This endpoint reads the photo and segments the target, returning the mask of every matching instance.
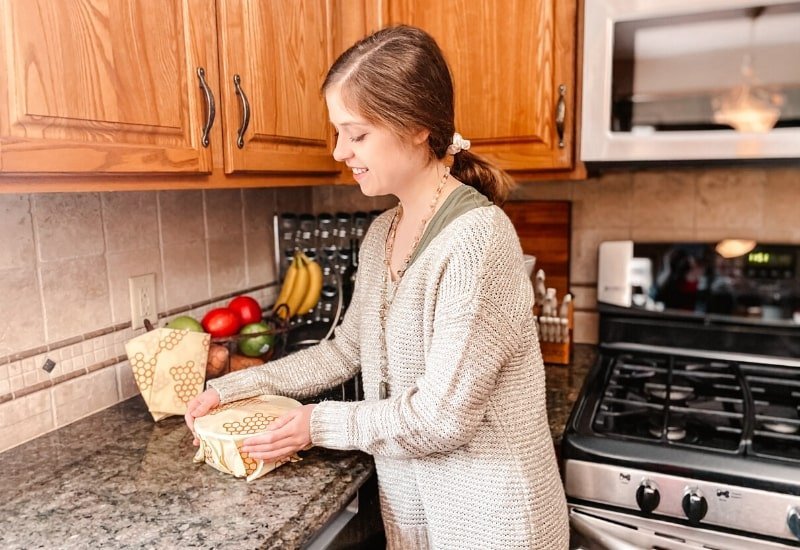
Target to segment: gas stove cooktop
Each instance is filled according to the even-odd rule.
[[[599,359],[589,374],[562,441],[566,491],[574,524],[585,531],[625,524],[624,533],[636,532],[634,546],[645,548],[766,549],[796,547],[800,538],[800,359],[617,342],[600,345]],[[602,527],[587,527],[586,522],[602,522]]]
[[[736,455],[780,460],[800,466],[800,361],[722,352],[707,352],[640,345],[611,344],[601,347],[601,355],[607,364],[604,369],[608,374],[600,392],[591,425],[593,432],[607,437],[653,445],[673,446]]]
[[[566,429],[564,457],[599,460],[668,472],[680,472],[708,479],[743,482],[755,487],[763,486],[773,490],[777,484],[787,491],[800,493],[800,360],[792,358],[614,342],[601,345],[598,361],[589,374]]]

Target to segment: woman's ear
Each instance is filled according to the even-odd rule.
[[[428,138],[430,134],[430,130],[426,129],[422,129],[413,134],[412,139],[414,145],[420,145],[427,142]]]

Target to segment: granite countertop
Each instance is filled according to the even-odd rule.
[[[350,501],[375,468],[370,455],[317,448],[302,453],[303,461],[283,466],[252,483],[223,474],[206,465],[192,463],[195,450],[181,417],[172,417],[154,424],[141,397],[135,397],[1,454],[0,548],[127,548],[202,547],[289,549],[303,546]],[[567,419],[586,375],[597,355],[595,346],[575,345],[572,362],[567,366],[546,365],[548,419],[555,444],[559,445]]]
[[[555,445],[559,447],[567,420],[580,392],[584,380],[590,368],[595,362],[597,358],[597,347],[593,345],[575,344],[570,365],[546,365],[545,369],[546,379],[546,398],[549,424]]]
[[[172,417],[154,424],[139,396],[0,454],[2,489],[0,504],[0,548],[247,548],[288,549],[301,547],[336,514],[345,507],[374,470],[372,458],[366,454],[314,448],[302,454],[303,460],[280,468],[250,483],[191,461],[195,451],[182,417]]]

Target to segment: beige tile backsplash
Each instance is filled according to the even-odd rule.
[[[0,195],[0,235],[2,235],[2,246],[0,246],[0,268],[4,269],[19,268],[29,268],[35,265],[35,252],[33,244],[33,236],[31,210],[30,202],[27,196],[15,195]]]
[[[46,339],[48,343],[55,342],[112,325],[108,275],[105,257],[100,255],[61,260],[43,263],[39,269],[42,299],[45,311]]]
[[[124,351],[124,342],[142,332],[130,330],[129,277],[155,272],[158,312],[184,310],[197,303],[188,313],[200,318],[209,309],[227,301],[224,296],[246,289],[260,288],[249,293],[266,305],[274,301],[275,287],[263,287],[276,281],[272,240],[272,215],[277,203],[296,209],[311,209],[311,190],[302,188],[241,190],[10,195],[0,195],[0,297],[0,451],[138,394]],[[50,374],[41,368],[48,358],[57,363]]]
[[[33,215],[35,246],[38,251],[38,259],[43,263],[87,256],[103,255],[107,245],[104,238],[100,194],[94,193],[76,193],[72,194],[52,194],[30,195]]]
[[[227,294],[276,282],[271,224],[273,212],[310,212],[384,209],[396,203],[393,198],[364,198],[355,185],[310,188],[19,195],[0,195],[0,377],[0,451],[139,393],[123,352],[125,341],[140,333],[123,325],[129,321],[128,277],[155,272],[159,312],[181,310],[198,303],[188,313],[200,317]],[[571,282],[576,306],[575,342],[597,341],[596,284],[597,245],[604,240],[632,238],[641,240],[714,239],[731,236],[800,243],[800,168],[756,168],[682,169],[611,172],[580,182],[535,182],[519,186],[512,199],[572,200]],[[270,303],[278,289],[272,285],[250,293],[262,302]],[[41,368],[48,357],[57,363],[50,374]],[[12,355],[33,350],[34,354],[18,361]]]
[[[0,357],[16,352],[32,348],[40,345],[45,341],[44,322],[44,310],[42,305],[37,272],[32,265],[24,268],[13,267],[9,269],[0,268]],[[8,242],[14,242],[14,238],[7,233],[8,237],[2,237],[2,248]]]

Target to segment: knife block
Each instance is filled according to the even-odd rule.
[[[571,302],[568,310],[567,321],[568,337],[566,342],[541,341],[541,331],[538,332],[541,352],[545,364],[562,365],[569,365],[571,361],[573,336],[574,316],[574,302]]]

